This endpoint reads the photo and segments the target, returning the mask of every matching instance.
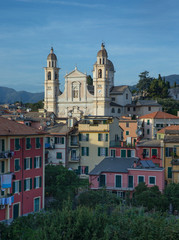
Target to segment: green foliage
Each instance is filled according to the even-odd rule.
[[[169,203],[172,203],[172,205],[174,209],[174,210],[178,210],[179,212],[179,183],[175,184],[177,183],[171,183],[168,185],[167,186],[165,190],[165,195],[168,199]]]
[[[87,79],[87,84],[89,85],[93,85],[93,80],[90,74],[89,76],[88,74]]]
[[[121,201],[120,198],[115,195],[108,192],[104,189],[102,189],[97,191],[91,190],[87,191],[80,194],[78,198],[78,205],[83,206],[93,207],[100,204],[105,205],[111,206],[115,206],[119,204],[120,204]]]
[[[148,90],[148,96],[155,99],[156,98],[167,98],[169,93],[168,91],[169,85],[169,83],[164,81],[166,80],[164,79],[162,79],[160,73],[158,77],[159,78],[152,80]]]
[[[177,111],[179,111],[179,102],[178,100],[168,99],[169,98],[165,99],[158,98],[158,103],[162,105],[164,111],[171,114],[176,115],[177,115]]]
[[[43,101],[41,100],[36,103],[26,103],[25,106],[27,108],[31,108],[32,111],[38,111],[38,109],[42,109],[44,106]]]
[[[143,93],[144,91],[147,92],[148,92],[148,90],[152,81],[152,79],[149,75],[149,72],[147,71],[145,71],[139,74],[139,81],[137,85],[137,87],[139,90],[139,91]]]

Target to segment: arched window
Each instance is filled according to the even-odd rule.
[[[58,79],[58,75],[59,74],[55,73],[55,79]]]
[[[98,71],[98,78],[102,78],[102,70],[100,68]]]
[[[118,113],[121,113],[121,109],[119,107],[118,109]]]
[[[73,98],[78,98],[78,89],[74,88],[76,89],[73,89]]]
[[[51,80],[51,72],[48,72],[48,80]]]
[[[52,68],[53,66],[53,60],[52,62]]]
[[[49,68],[50,66],[50,60],[49,62]]]
[[[100,59],[100,65],[101,63],[101,57]]]
[[[112,108],[111,113],[115,113],[115,108]]]

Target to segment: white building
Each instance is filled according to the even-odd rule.
[[[93,66],[93,86],[87,84],[87,74],[80,72],[77,68],[65,76],[65,88],[63,94],[59,89],[59,72],[60,68],[57,67],[57,58],[53,51],[53,47],[47,58],[47,67],[45,67],[45,89],[44,108],[49,112],[54,112],[57,116],[62,117],[74,117],[81,118],[82,115],[107,116],[119,116],[124,115],[125,111],[125,105],[131,104],[132,100],[132,95],[129,87],[125,85],[121,86],[114,86],[114,74],[115,72],[113,64],[108,58],[108,55],[106,50],[104,44],[102,44],[101,49],[97,54],[97,60]]]

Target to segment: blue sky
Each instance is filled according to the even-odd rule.
[[[64,75],[72,71],[77,66],[79,70],[88,74],[92,74],[92,68],[95,61],[97,52],[100,48],[102,40],[104,41],[108,54],[109,59],[113,62],[116,71],[115,76],[115,85],[120,85],[124,84],[131,85],[137,83],[139,73],[143,71],[148,70],[151,76],[156,77],[159,73],[163,76],[174,74],[179,74],[179,0],[61,0],[2,0],[0,7],[0,86],[12,87],[17,90],[24,90],[32,92],[40,92],[44,90],[44,71],[43,69],[46,65],[46,59],[52,45],[58,60],[58,64],[60,68],[60,76],[61,90],[64,86]]]

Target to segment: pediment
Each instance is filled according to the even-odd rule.
[[[86,77],[86,74],[85,74],[81,72],[77,69],[75,67],[75,70],[74,70],[68,74],[65,75],[65,78],[68,78],[66,77],[71,78],[78,78],[76,77],[80,78],[79,77],[83,78]]]

